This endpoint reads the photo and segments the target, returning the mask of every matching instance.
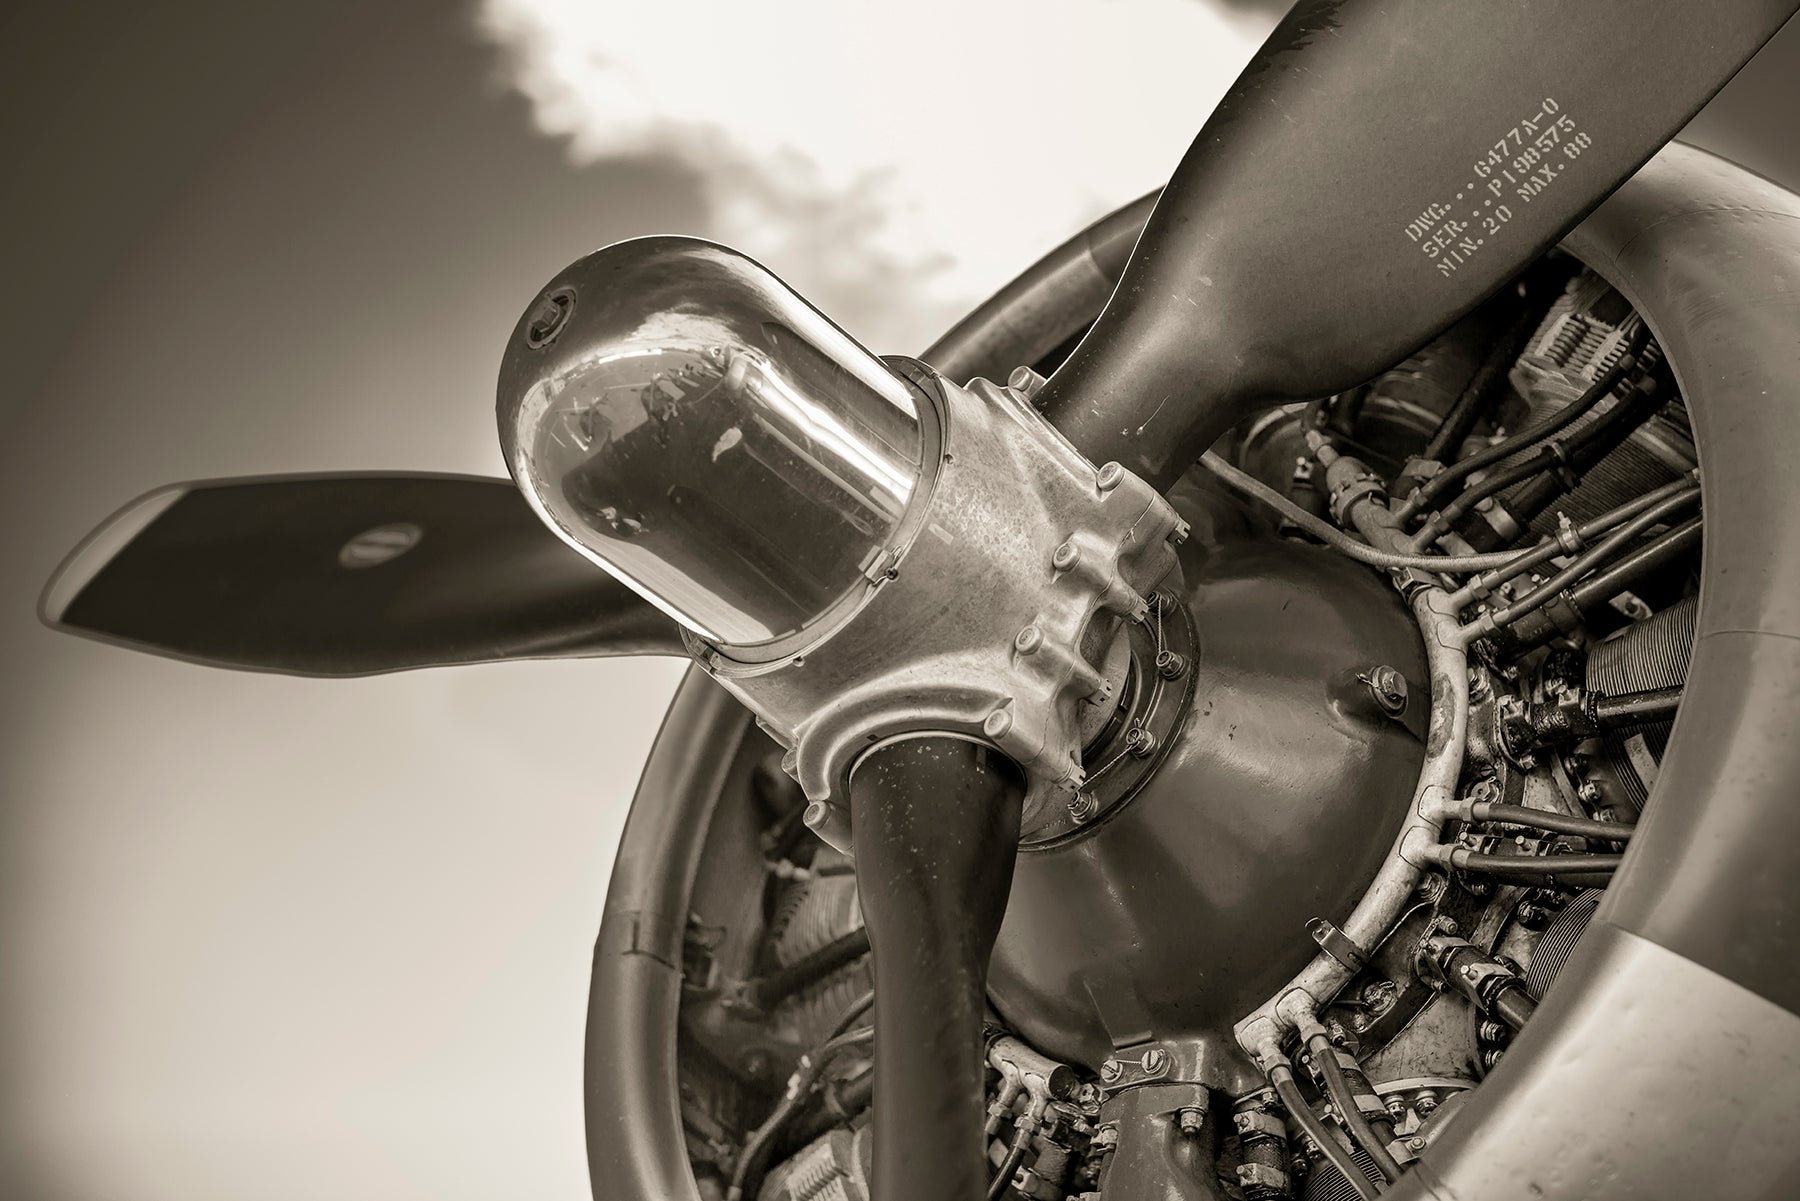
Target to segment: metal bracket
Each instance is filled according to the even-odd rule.
[[[1308,922],[1308,932],[1326,954],[1353,973],[1361,972],[1368,962],[1368,954],[1353,940],[1329,920],[1319,917]]]

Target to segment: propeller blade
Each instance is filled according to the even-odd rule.
[[[1272,34],[1214,113],[1177,169],[1135,249],[1127,272],[1094,329],[1036,398],[1048,417],[1096,463],[1113,458],[1165,487],[1228,427],[1258,407],[1333,394],[1362,382],[1411,353],[1536,259],[1671,138],[1797,9],[1796,0],[1715,0],[1695,5],[1653,0],[1509,0],[1505,4],[1432,0],[1301,0]]]
[[[520,658],[683,653],[674,623],[632,591],[555,538],[509,480],[417,474],[284,476],[180,484],[150,493],[116,513],[69,556],[45,590],[40,616],[54,628],[166,656],[218,666],[310,676],[359,676],[422,667]]]

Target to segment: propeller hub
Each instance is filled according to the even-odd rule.
[[[814,804],[814,828],[830,841],[848,846],[847,780],[858,759],[885,741],[923,732],[951,734],[998,747],[1026,771],[1026,829],[1041,815],[1063,815],[1085,782],[1081,747],[1117,701],[1120,631],[1155,618],[1146,596],[1176,570],[1175,549],[1186,528],[1162,496],[1116,463],[1096,468],[1041,419],[1022,390],[976,380],[960,387],[915,361],[874,357],[754,261],[708,242],[663,236],[618,244],[578,260],[545,287],[523,317],[507,350],[499,387],[499,429],[510,469],[536,512],[567,542],[680,621],[689,651],[793,750],[787,764]]]

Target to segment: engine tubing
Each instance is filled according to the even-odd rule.
[[[1672,143],[1590,216],[1563,244],[1635,303],[1665,350],[1693,414],[1708,520],[1699,629],[1685,696],[1645,818],[1597,914],[1530,1023],[1462,1112],[1388,1196],[1463,1201],[1569,1197],[1800,1197],[1800,1142],[1773,1133],[1800,1123],[1800,924],[1792,881],[1800,856],[1800,747],[1790,728],[1800,705],[1800,520],[1800,337],[1800,199],[1713,155]],[[588,1140],[596,1196],[636,1201],[698,1197],[684,1154],[674,1071],[679,962],[632,950],[641,915],[682,913],[707,816],[748,716],[696,669],[685,680],[651,758],[619,852],[594,971],[587,1046]],[[1014,366],[1037,361],[1090,321],[1118,276],[1099,267],[1087,230],[1050,253],[924,356],[953,378],[1002,377]],[[1143,200],[1093,227],[1126,244]]]

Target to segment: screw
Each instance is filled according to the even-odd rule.
[[[527,325],[525,334],[527,345],[533,349],[542,348],[554,340],[566,324],[574,306],[574,294],[571,289],[562,288],[542,298],[533,309]]]
[[[1163,1070],[1167,1062],[1167,1055],[1162,1049],[1152,1048],[1145,1051],[1140,1061],[1143,1069],[1146,1073],[1154,1074]]]
[[[1096,480],[1098,488],[1103,492],[1113,490],[1122,480],[1125,474],[1123,466],[1115,461],[1109,461],[1101,466],[1098,470]]]
[[[1009,709],[996,709],[988,714],[983,723],[983,733],[990,738],[1001,738],[1009,732],[1013,724],[1013,716]]]
[[[1422,1151],[1426,1145],[1424,1138],[1416,1136],[1407,1139],[1407,1146],[1414,1151]]]
[[[1186,673],[1189,664],[1186,656],[1171,650],[1163,650],[1156,655],[1155,666],[1158,673],[1164,679],[1177,679]]]
[[[1028,655],[1034,653],[1043,643],[1043,634],[1041,629],[1035,625],[1027,625],[1020,630],[1015,637],[1014,646],[1018,653]]]
[[[1080,549],[1072,542],[1066,541],[1057,547],[1052,556],[1052,567],[1058,571],[1067,571],[1073,568],[1080,560]]]
[[[1133,726],[1126,733],[1126,747],[1134,757],[1147,758],[1154,752],[1157,746],[1157,739],[1153,732],[1142,726]]]
[[[1109,1084],[1120,1079],[1123,1073],[1123,1066],[1115,1059],[1109,1058],[1101,1064],[1100,1073],[1101,1079]]]

